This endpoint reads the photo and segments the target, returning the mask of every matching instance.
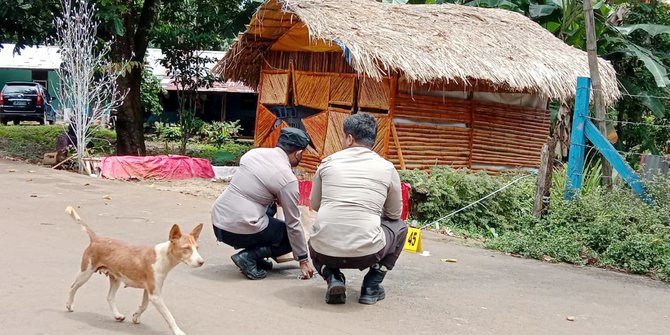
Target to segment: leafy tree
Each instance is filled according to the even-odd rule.
[[[127,62],[130,66],[118,83],[120,90],[128,92],[122,106],[118,109],[116,128],[118,136],[117,145],[117,154],[143,155],[145,151],[143,132],[143,121],[141,90],[143,62],[148,46],[166,43],[154,43],[153,38],[158,36],[149,33],[156,27],[160,13],[160,25],[168,28],[171,24],[169,20],[179,18],[179,14],[172,11],[187,9],[181,13],[197,11],[201,14],[198,23],[212,28],[211,33],[220,35],[220,41],[215,45],[209,45],[215,50],[221,50],[242,30],[261,1],[257,0],[217,0],[213,2],[184,0],[92,0],[96,5],[97,11],[96,16],[100,23],[97,36],[102,40],[112,41],[110,57],[113,62],[119,64]],[[0,10],[0,41],[17,43],[17,51],[27,45],[44,44],[54,36],[53,17],[61,15],[59,0],[4,0]],[[189,33],[185,30],[179,30],[179,34],[172,35],[176,38],[181,38],[181,34]],[[183,23],[177,22],[173,27],[179,27]],[[210,21],[219,22],[215,25],[209,25]]]
[[[141,88],[141,100],[143,115],[158,115],[162,113],[163,107],[160,102],[160,96],[167,94],[167,92],[161,85],[160,79],[153,75],[149,68],[145,67],[143,70]]]
[[[620,140],[616,145],[621,150],[659,154],[670,151],[669,132],[667,127],[652,127],[670,123],[670,97],[668,72],[670,62],[670,8],[655,1],[648,3],[621,1],[600,1],[593,6],[596,20],[596,34],[599,56],[611,61],[626,94],[614,107],[610,117],[618,121],[617,133]],[[585,24],[582,0],[378,0],[387,3],[420,4],[430,4],[453,3],[470,6],[507,9],[527,16],[570,45],[585,50]],[[647,123],[653,126],[627,125],[623,122]],[[634,155],[628,158],[632,164],[640,159]]]
[[[53,37],[55,34],[55,28],[53,24],[54,14],[61,12],[59,0],[3,0],[0,6],[0,41],[16,43],[16,48],[10,52],[20,52],[25,45],[34,45],[44,43],[48,37]],[[2,46],[0,46],[0,52],[2,52]]]

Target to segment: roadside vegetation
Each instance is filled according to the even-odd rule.
[[[599,163],[587,168],[582,195],[571,201],[563,200],[565,181],[565,170],[555,171],[549,213],[541,219],[532,216],[532,211],[535,181],[534,176],[524,179],[483,202],[439,222],[444,234],[446,226],[449,232],[462,238],[479,239],[487,248],[552,262],[565,262],[574,264],[595,266],[654,277],[666,281],[670,281],[670,178],[657,178],[646,183],[648,192],[654,199],[649,203],[645,203],[618,179],[611,191],[599,186]],[[402,173],[403,180],[412,184],[415,203],[411,215],[426,227],[435,227],[434,222],[463,207],[493,192],[519,176],[523,172],[514,172],[495,176],[441,167],[436,167],[429,171],[407,171]]]
[[[62,125],[32,126],[34,125],[0,126],[0,155],[26,161],[30,163],[38,163],[42,161],[45,154],[56,151],[57,138],[66,131]],[[196,137],[189,140],[186,152],[187,156],[207,159],[214,165],[234,165],[238,163],[241,156],[251,148],[250,144],[237,141],[228,133],[221,130],[221,124],[205,125]],[[180,137],[174,133],[178,131],[178,127],[165,127],[165,133],[147,135],[148,150],[152,155],[169,154],[180,154]],[[96,128],[92,133],[91,140],[88,149],[92,156],[102,156],[114,154],[116,143],[116,132],[105,128]]]

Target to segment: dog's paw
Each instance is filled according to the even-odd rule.
[[[140,315],[136,313],[134,314],[133,314],[132,318],[132,322],[135,324],[140,324]]]
[[[115,315],[114,317],[116,321],[121,322],[125,320],[125,316],[121,314],[117,314],[119,315]]]
[[[71,303],[66,303],[66,308],[68,312],[72,312],[74,311],[73,306]]]
[[[177,330],[174,330],[173,334],[176,335],[187,335],[184,332],[179,329],[175,329]]]

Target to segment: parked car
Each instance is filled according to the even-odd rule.
[[[22,121],[38,121],[40,124],[53,123],[55,119],[55,113],[52,104],[53,99],[49,94],[47,89],[39,83],[31,82],[7,82],[0,93],[0,122],[6,125],[11,121],[16,124]]]

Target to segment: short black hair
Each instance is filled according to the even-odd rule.
[[[347,135],[351,135],[358,144],[372,148],[375,144],[377,133],[377,123],[375,117],[368,113],[357,113],[346,118],[343,125],[344,133]]]

